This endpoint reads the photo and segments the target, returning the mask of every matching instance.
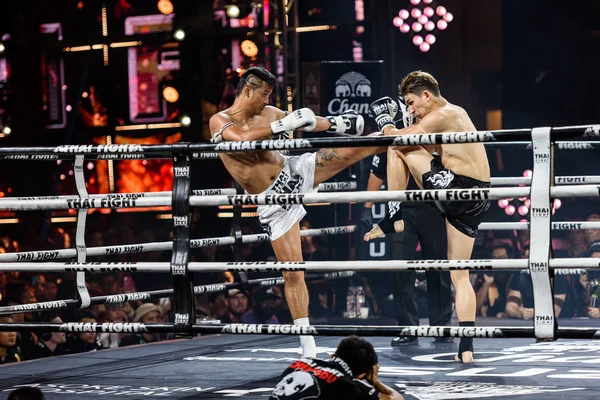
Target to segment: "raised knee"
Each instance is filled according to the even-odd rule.
[[[304,272],[283,272],[282,274],[284,279],[285,279],[286,284],[289,284],[294,285],[304,281]]]

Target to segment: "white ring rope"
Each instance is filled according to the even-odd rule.
[[[260,195],[202,196],[190,196],[190,206],[253,205],[300,204],[397,201],[414,202],[449,201],[497,200],[518,197],[528,197],[530,193],[530,187],[515,187],[511,188],[422,190],[392,191],[362,191],[347,193],[335,193],[278,194]],[[4,198],[0,199],[0,210],[35,210],[48,209],[52,210],[90,208],[120,208],[166,206],[171,206],[171,199],[166,197],[116,198],[110,194],[87,200],[75,196],[57,197],[32,197]],[[594,197],[600,195],[600,187],[592,185],[575,185],[563,187],[551,187],[551,197]]]
[[[326,272],[349,271],[385,271],[418,270],[516,270],[527,269],[529,264],[528,259],[490,260],[416,260],[342,261],[271,262],[189,262],[189,271],[196,272],[247,271],[254,272],[318,271]],[[102,262],[77,263],[73,262],[28,262],[18,263],[2,263],[2,271],[51,272],[114,272],[118,271],[137,272],[158,272],[171,273],[170,262],[116,262],[112,263]],[[594,258],[556,258],[549,260],[549,268],[566,268],[595,269],[600,268],[600,259]]]
[[[551,222],[551,230],[581,230],[600,229],[600,221],[561,221],[559,222]],[[530,224],[529,222],[485,222],[480,224],[479,230],[529,230]]]
[[[555,185],[567,185],[590,184],[600,184],[600,176],[560,176],[554,178]],[[531,185],[531,177],[491,177],[491,186],[502,186]]]
[[[94,247],[86,248],[88,256],[106,256],[126,254],[132,254],[155,251],[163,251],[172,250],[173,242],[152,242],[145,243],[125,245]],[[44,261],[74,257],[78,254],[76,249],[61,249],[59,250],[46,250],[0,254],[0,262],[15,262]],[[313,237],[331,235],[335,235],[355,232],[357,226],[345,226],[321,228],[304,230],[300,232],[301,237]],[[199,239],[190,239],[190,248],[230,245],[235,242],[235,238],[231,236],[219,237]],[[251,243],[269,241],[269,235],[265,233],[263,234],[242,235],[242,243]]]

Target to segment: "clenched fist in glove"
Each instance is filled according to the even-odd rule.
[[[332,124],[326,132],[358,136],[362,134],[364,130],[364,118],[354,110],[348,110],[338,116],[328,116],[324,117]]]
[[[290,139],[290,133],[297,129],[301,129],[307,131],[312,131],[316,126],[316,117],[313,111],[308,108],[303,108],[296,110],[282,119],[272,122],[270,125],[271,130],[277,139]]]
[[[383,132],[384,128],[388,126],[395,127],[394,118],[398,110],[398,106],[396,102],[389,97],[384,97],[375,101],[370,105],[370,109],[377,124],[379,131]]]

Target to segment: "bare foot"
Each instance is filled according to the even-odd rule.
[[[473,352],[469,351],[466,351],[462,353],[462,361],[458,356],[457,354],[455,357],[455,361],[460,362],[467,364],[474,363],[474,361]]]
[[[373,240],[380,237],[384,235],[383,231],[381,229],[378,225],[375,225],[372,229],[371,231],[367,232],[364,236],[363,240],[369,242],[367,241]],[[403,231],[405,226],[403,220],[399,220],[394,222],[394,228],[396,233],[401,232]]]

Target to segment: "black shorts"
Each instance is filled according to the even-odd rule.
[[[491,201],[450,201],[448,202],[436,202],[436,204],[445,216],[449,223],[461,232],[466,235],[474,238],[477,234],[479,224],[482,222],[484,214],[490,209]],[[423,174],[422,179],[424,189],[459,189],[482,188],[490,188],[490,182],[485,182],[472,178],[456,174],[443,166],[440,156],[435,156],[431,162],[431,171]]]

